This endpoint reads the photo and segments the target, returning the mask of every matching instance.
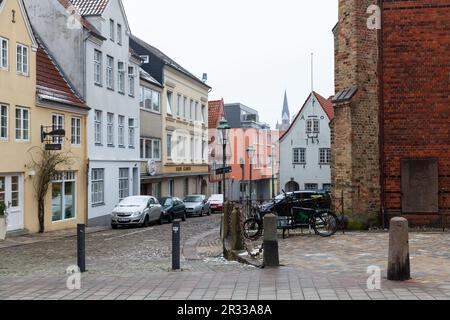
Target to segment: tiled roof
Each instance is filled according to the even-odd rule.
[[[81,15],[83,16],[102,15],[105,9],[109,2],[109,0],[70,0],[74,6],[78,9]]]
[[[173,68],[177,70],[191,78],[201,83],[207,87],[211,88],[196,76],[191,73],[173,60],[161,51],[155,47],[154,47],[137,37],[131,34],[130,39],[146,50],[147,50],[154,55],[164,62],[164,64]]]
[[[75,92],[64,78],[64,77],[56,63],[50,56],[41,43],[39,46],[37,53],[37,95],[39,99],[81,108],[85,109],[89,109],[83,100],[77,96]]]
[[[208,126],[210,129],[214,129],[218,127],[221,119],[224,113],[224,103],[223,98],[222,100],[210,101],[208,103]]]
[[[331,122],[334,118],[334,109],[332,101],[333,97],[326,99],[315,91],[313,91],[308,97],[300,110],[295,117],[294,121],[291,124],[288,130],[284,132],[280,132],[280,137],[279,141],[282,141],[292,128],[297,121],[302,112],[310,98],[313,93],[315,97],[316,97],[325,113],[326,113]]]
[[[148,73],[144,70],[141,67],[140,72],[140,79],[141,79],[150,83],[156,85],[160,87],[164,87],[159,82]]]
[[[81,15],[78,18],[78,19],[82,26],[93,33],[93,34],[101,39],[105,40],[100,31],[99,31],[90,23],[85,19],[83,18],[81,13],[79,12],[75,16]],[[72,5],[72,3],[68,0],[58,0],[61,5],[67,10],[68,10],[73,6],[75,9],[79,11],[79,10],[76,6]],[[74,13],[69,13],[72,14]]]

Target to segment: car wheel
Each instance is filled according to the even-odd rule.
[[[182,221],[185,222],[187,218],[187,216],[186,212],[184,212],[182,217]]]
[[[149,217],[147,214],[145,218],[142,226],[145,228],[148,228],[149,226]]]
[[[199,216],[202,217],[203,217],[204,214],[203,209],[204,211],[203,207],[200,211],[200,212]]]
[[[212,212],[211,209],[208,209],[208,211],[207,215],[210,216],[211,216]]]
[[[158,223],[159,225],[163,225],[164,214],[162,212],[159,219],[158,218]]]
[[[112,229],[116,230],[117,228],[118,230],[118,226],[114,224],[111,225]]]

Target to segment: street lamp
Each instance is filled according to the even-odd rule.
[[[223,177],[223,193],[224,203],[226,200],[226,146],[228,142],[228,134],[230,129],[231,129],[225,117],[222,117],[221,121],[220,121],[218,129],[221,135],[222,140],[223,152],[223,173],[222,171]]]
[[[249,164],[250,174],[249,172],[250,177],[249,194],[250,194],[249,199],[249,205],[251,205],[252,199],[252,160],[255,154],[256,149],[252,146],[249,146],[246,151],[249,159]]]
[[[272,154],[271,152],[272,170],[272,197],[274,200],[275,196],[275,161],[276,157],[275,150],[275,145],[273,144],[271,148]]]

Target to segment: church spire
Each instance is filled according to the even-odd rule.
[[[290,119],[290,113],[288,103],[287,95],[287,91],[285,91],[283,107],[282,116],[283,119],[287,114],[287,118]]]

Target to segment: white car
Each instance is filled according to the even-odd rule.
[[[115,207],[111,215],[111,225],[113,229],[117,229],[118,226],[139,226],[148,227],[150,222],[159,221],[157,222],[162,222],[163,216],[163,209],[156,198],[151,196],[132,196],[124,199]]]
[[[219,212],[223,212],[224,208],[224,198],[223,194],[214,194],[216,195],[212,195],[208,200],[208,201],[210,205],[210,210],[212,213]]]

